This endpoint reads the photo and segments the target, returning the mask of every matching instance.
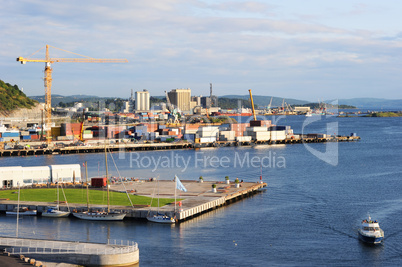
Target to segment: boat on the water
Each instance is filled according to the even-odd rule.
[[[151,222],[162,223],[170,224],[174,224],[175,223],[175,219],[171,217],[164,214],[162,214],[158,213],[157,215],[149,216],[147,216],[147,220]]]
[[[80,219],[88,220],[105,221],[116,221],[123,220],[126,215],[125,213],[114,212],[98,211],[86,211],[84,212],[80,212],[72,213],[74,216]]]
[[[59,208],[60,201],[59,198],[59,180],[57,183],[57,206],[55,207],[48,207],[48,209],[44,212],[42,212],[42,216],[45,217],[51,217],[56,218],[67,217],[71,214],[70,213],[67,201],[64,202],[67,204],[68,211],[61,211]],[[63,188],[62,187],[63,194],[65,199],[66,199]]]
[[[147,220],[151,222],[169,224],[173,224],[175,223],[175,219],[165,214],[163,214],[159,213],[159,205],[160,207],[159,200],[159,176],[157,179],[158,194],[157,192],[158,199],[157,208],[157,214],[155,215],[150,216],[149,214],[150,210],[148,213]],[[152,201],[151,199],[151,203],[152,205]]]
[[[364,219],[361,224],[361,227],[358,229],[359,239],[363,241],[364,242],[371,244],[376,244],[381,243],[384,237],[384,232],[380,227],[378,221],[374,220],[373,221],[369,215],[368,219]]]
[[[57,217],[55,218],[67,217],[71,214],[70,213],[69,211],[63,211],[59,210],[58,206],[56,207],[50,207],[44,212],[42,212],[42,216],[45,217]]]
[[[107,185],[106,183],[107,189],[107,211],[91,211],[90,207],[89,206],[89,197],[88,182],[86,187],[87,197],[87,206],[88,210],[83,212],[75,212],[71,213],[77,218],[85,220],[102,221],[118,221],[123,220],[127,213],[123,213],[112,211],[110,209],[109,184],[108,166],[107,162],[107,159],[106,146],[105,149],[105,159],[106,171]],[[86,163],[85,166],[87,168]]]
[[[6,215],[12,215],[29,216],[36,216],[37,214],[37,210],[31,210],[27,208],[29,207],[20,207],[18,208],[16,207],[12,210],[14,211],[6,211]]]

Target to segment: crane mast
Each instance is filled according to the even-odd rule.
[[[85,58],[51,58],[49,54],[49,49],[50,45],[46,45],[45,59],[33,59],[29,58],[19,57],[16,60],[22,64],[26,64],[28,62],[44,62],[45,64],[44,80],[45,92],[45,123],[47,131],[46,132],[46,139],[49,144],[51,140],[51,98],[52,76],[52,64],[57,62],[74,63],[126,63],[129,61],[126,59],[98,59],[80,55],[72,52],[54,47],[52,47],[69,53],[79,55]],[[43,132],[43,126],[42,128],[42,134]]]
[[[254,121],[258,121],[257,120],[255,112],[254,104],[252,96],[251,89],[249,89],[250,98],[252,109]]]

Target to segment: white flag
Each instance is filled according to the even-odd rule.
[[[187,192],[187,190],[181,182],[177,176],[175,176],[176,182],[176,187],[177,189],[182,191]]]

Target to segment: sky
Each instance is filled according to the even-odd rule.
[[[213,83],[213,94],[218,95],[247,95],[250,88],[254,95],[264,95],[299,99],[311,101],[362,97],[394,99],[402,99],[402,0],[343,0],[333,1],[313,0],[255,1],[163,0],[141,1],[117,0],[113,1],[97,0],[78,1],[0,0],[0,79],[11,84],[17,84],[27,96],[44,95],[43,77],[44,63],[29,63],[22,65],[16,61],[16,57],[45,58],[45,44],[51,45],[50,57],[59,58],[87,56],[94,58],[117,58],[128,59],[129,63],[53,63],[53,75],[52,94],[69,95],[79,94],[111,97],[130,98],[131,88],[135,91],[147,89],[153,97],[164,95],[164,91],[179,88],[190,88],[193,95],[209,95],[209,84]],[[55,48],[77,53],[72,54]]]

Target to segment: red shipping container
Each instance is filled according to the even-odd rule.
[[[107,185],[107,181],[106,177],[101,177],[103,178],[91,178],[91,186],[94,187],[103,187]]]
[[[31,135],[31,140],[35,140],[39,139],[39,135]]]

